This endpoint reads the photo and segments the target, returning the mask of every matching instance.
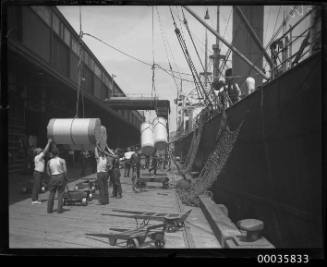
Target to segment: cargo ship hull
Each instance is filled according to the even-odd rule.
[[[236,129],[243,122],[238,138],[228,159],[211,190],[214,194],[214,202],[225,204],[229,211],[229,215],[234,222],[241,219],[254,218],[262,220],[265,225],[263,234],[278,248],[282,247],[289,248],[318,248],[322,246],[322,210],[321,206],[322,190],[322,176],[321,159],[322,153],[321,126],[321,53],[312,56],[279,77],[259,88],[255,92],[226,110],[230,130]],[[202,134],[199,148],[192,166],[192,171],[201,171],[209,155],[215,147],[217,134],[222,116],[218,114],[205,123]],[[191,133],[175,141],[175,155],[186,155],[192,141],[193,131]]]

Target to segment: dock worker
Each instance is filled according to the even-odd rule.
[[[148,169],[150,166],[149,167],[150,163],[150,156],[149,155],[145,155],[145,162],[144,169]]]
[[[223,109],[224,103],[224,98],[223,93],[225,85],[225,82],[222,80],[218,80],[216,79],[212,84],[212,88],[214,89],[215,99],[215,108],[221,111]]]
[[[108,180],[109,172],[108,174],[109,168],[109,162],[108,157],[103,150],[99,149],[97,145],[95,148],[95,153],[94,153],[97,164],[97,181],[99,189],[99,204],[101,205],[105,205],[109,204],[109,197]]]
[[[34,151],[34,166],[33,179],[32,200],[32,204],[41,204],[41,203],[38,199],[38,195],[40,190],[41,182],[44,173],[45,167],[45,157],[49,149],[52,140],[50,139],[49,138],[47,144],[43,150],[40,148],[35,148]]]
[[[232,69],[230,68],[226,70],[225,74],[226,84],[225,88],[228,94],[228,96],[231,102],[231,104],[234,104],[241,100],[241,91],[238,85],[234,80],[233,76],[232,75]]]
[[[255,90],[255,80],[254,78],[249,76],[249,78],[248,76],[245,82],[246,84],[246,93],[247,95],[252,94]]]
[[[113,187],[113,191],[112,193],[113,197],[122,198],[122,190],[120,181],[120,177],[121,175],[119,165],[120,167],[120,160],[119,158],[120,152],[117,148],[115,151],[115,155],[112,162],[113,164],[112,172],[112,176],[111,177],[113,181],[112,183]]]
[[[124,177],[129,177],[131,164],[130,165],[130,160],[133,153],[134,152],[132,152],[130,147],[128,147],[127,150],[127,152],[125,152],[124,157]]]
[[[48,199],[47,212],[49,213],[53,213],[54,198],[57,191],[57,200],[58,198],[57,210],[58,214],[63,212],[63,196],[67,181],[67,168],[66,161],[59,157],[59,151],[56,146],[51,149],[51,158],[47,164],[47,172],[50,177],[49,185],[48,186],[50,194]]]
[[[133,171],[132,175],[133,177],[133,173],[136,172],[137,179],[141,178],[140,177],[141,160],[141,152],[138,147],[135,148],[135,152],[131,157],[131,159],[132,173]]]
[[[167,171],[170,171],[171,169],[171,156],[172,155],[168,154],[168,167]]]
[[[154,175],[156,175],[158,164],[158,159],[156,153],[156,151],[155,151],[152,156],[151,169],[150,167],[149,172],[150,174],[152,170],[154,171]]]

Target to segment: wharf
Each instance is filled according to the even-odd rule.
[[[133,192],[132,187],[131,178],[126,178],[121,175],[121,180],[123,192],[123,199],[112,198],[111,192],[113,188],[109,187],[110,195],[109,205],[102,206],[97,203],[97,197],[86,206],[64,206],[64,211],[61,215],[56,213],[56,206],[57,202],[55,200],[54,213],[47,214],[46,209],[48,196],[48,192],[38,195],[42,204],[38,205],[32,205],[30,198],[19,201],[14,203],[9,206],[9,248],[123,248],[125,244],[118,241],[116,246],[110,246],[108,240],[109,228],[135,228],[136,224],[134,219],[111,216],[103,216],[102,213],[112,213],[112,209],[121,209],[175,213],[183,212],[193,209],[185,223],[185,227],[174,233],[166,233],[166,243],[165,248],[221,248],[209,224],[200,208],[184,206],[180,201],[173,187],[173,185],[180,177],[172,171],[167,173],[171,183],[169,189],[163,189],[161,183],[155,183],[149,182],[144,192],[138,193]],[[87,178],[96,177],[95,173],[69,183],[69,188],[73,189],[75,184]],[[153,243],[144,243],[144,247],[149,248],[154,247]],[[146,173],[146,171],[142,171],[141,176]],[[159,175],[164,173],[159,171]]]

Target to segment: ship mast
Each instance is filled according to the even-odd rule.
[[[224,56],[220,54],[219,38],[216,37],[216,43],[212,45],[213,53],[209,58],[213,60],[213,81],[218,80],[219,78],[220,72],[219,74],[220,60],[221,60],[225,58]],[[219,34],[220,31],[219,29],[220,27],[220,22],[219,24],[220,18],[220,10],[218,5],[217,7],[217,25],[216,30]]]
[[[208,31],[206,27],[205,32],[205,61],[204,72],[203,72],[199,74],[204,76],[204,82],[205,90],[208,91],[208,79],[211,72],[208,72]],[[207,8],[204,19],[207,20],[209,20],[209,13]]]

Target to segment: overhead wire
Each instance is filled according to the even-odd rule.
[[[205,72],[205,68],[202,62],[201,58],[199,54],[196,46],[193,39],[192,34],[188,25],[188,23],[186,19],[186,17],[183,11],[183,10],[182,8],[183,21],[186,28],[189,36],[191,40],[193,46],[199,61],[201,65],[204,72]]]
[[[155,67],[154,50],[154,14],[153,9],[154,11],[154,6],[152,6],[152,57],[153,61],[152,68],[152,85],[151,96],[156,96],[155,87]]]
[[[151,67],[154,65],[150,63],[138,58],[123,51],[113,46],[99,38],[89,33],[83,32],[83,35],[89,36],[93,38],[107,46],[126,56],[131,58],[147,66]],[[192,76],[191,74],[178,71],[173,70],[174,73],[179,75]],[[156,64],[156,67],[160,68],[162,70],[166,70],[166,74],[167,73],[170,75],[172,75],[167,69],[163,67],[158,64]],[[175,77],[184,81],[190,82],[194,82],[192,81],[184,78],[176,77],[175,75]]]
[[[156,6],[156,10],[159,23],[160,31],[164,48],[166,55],[169,66],[171,72],[173,72],[173,69],[169,58],[167,46],[166,41],[167,41],[164,35],[163,26],[162,28],[161,20],[158,8]],[[177,93],[179,90],[178,85],[174,76],[171,76],[173,80],[176,87]]]

